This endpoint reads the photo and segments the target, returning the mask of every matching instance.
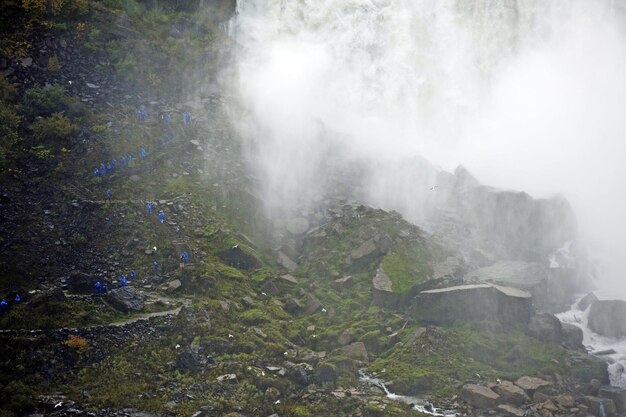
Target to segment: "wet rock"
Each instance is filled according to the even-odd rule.
[[[66,284],[71,291],[79,293],[93,293],[95,283],[100,280],[96,276],[79,271],[72,271],[66,280]]]
[[[604,386],[599,389],[598,395],[602,398],[606,398],[612,400],[615,406],[616,412],[621,413],[626,412],[626,389],[618,387],[610,386]]]
[[[470,320],[498,320],[504,324],[525,324],[529,321],[532,308],[531,303],[531,295],[525,291],[509,287],[505,287],[489,284],[479,284],[477,285],[464,285],[420,292],[415,298],[412,305],[413,314],[416,320],[437,325],[449,325]]]
[[[562,328],[560,320],[552,314],[546,313],[540,313],[533,315],[527,328],[527,334],[541,341],[548,342],[560,343],[562,339]]]
[[[555,399],[556,403],[563,407],[568,408],[574,407],[575,404],[575,400],[573,396],[565,394],[564,394],[557,396]]]
[[[590,292],[578,301],[577,305],[578,307],[581,311],[585,311],[588,307],[598,300],[598,299],[593,292]]]
[[[242,305],[246,308],[250,308],[253,306],[254,302],[254,300],[249,296],[244,296],[241,301]]]
[[[601,335],[609,337],[622,337],[626,336],[626,301],[622,300],[602,300],[594,302],[591,306],[588,317],[588,325],[591,330]]]
[[[562,342],[567,348],[575,350],[584,350],[583,341],[583,334],[582,329],[574,325],[566,323],[561,323],[562,329]]]
[[[297,280],[296,279],[293,275],[289,274],[285,274],[280,276],[280,282],[289,286],[292,286],[297,284]]]
[[[34,295],[30,301],[29,306],[33,308],[37,308],[51,302],[64,302],[68,299],[60,288],[56,288],[51,290],[50,290]]]
[[[233,267],[238,268],[236,269],[251,270],[260,267],[260,262],[256,258],[240,248],[238,244],[226,250],[218,253],[218,257],[226,264]]]
[[[198,372],[203,368],[207,361],[203,361],[198,354],[189,349],[180,353],[176,360],[176,367],[179,371],[189,373]]]
[[[334,384],[337,378],[336,368],[333,364],[325,363],[321,363],[315,370],[315,380],[320,384],[330,383]]]
[[[544,380],[540,378],[527,376],[522,376],[515,381],[515,385],[521,388],[525,391],[527,395],[532,396],[534,392],[552,384],[548,381]]]
[[[284,308],[284,310],[294,315],[299,313],[303,310],[302,306],[299,301],[293,298],[289,298],[286,302]]]
[[[519,387],[511,382],[506,380],[496,385],[492,388],[497,394],[501,396],[502,401],[516,405],[521,405],[529,401],[530,399],[523,389]]]
[[[267,281],[262,285],[261,289],[263,293],[264,291],[266,294],[275,295],[279,294],[280,292],[279,288],[276,285],[273,281]]]
[[[277,256],[277,263],[280,265],[288,271],[292,273],[297,269],[298,265],[290,258],[284,253],[282,251],[278,251]]]
[[[589,408],[590,414],[597,416],[601,416],[601,407],[603,407],[604,411],[607,416],[614,415],[616,412],[616,408],[614,403],[611,399],[605,398],[600,398],[592,396],[584,396],[583,401]]]
[[[520,409],[508,404],[501,404],[497,406],[497,409],[502,412],[506,415],[514,417],[523,417],[525,414],[524,410]]]
[[[606,362],[601,358],[582,352],[568,352],[568,360],[570,363],[571,372],[572,376],[582,382],[586,382],[596,378],[602,384],[609,384],[609,378]]]
[[[144,298],[134,287],[123,287],[111,290],[106,298],[108,303],[112,305],[115,308],[123,312],[137,312],[143,310],[144,306]]]
[[[461,398],[474,407],[484,409],[496,408],[500,400],[500,396],[489,388],[474,384],[465,384],[462,389],[460,395]]]

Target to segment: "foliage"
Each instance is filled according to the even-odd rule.
[[[0,166],[4,166],[7,154],[11,149],[20,139],[18,131],[22,118],[8,106],[1,102],[0,103]]]
[[[34,87],[26,91],[24,101],[24,105],[28,113],[32,116],[46,116],[56,112],[63,111],[66,107],[67,99],[64,88],[59,85],[50,85],[42,87]]]
[[[58,58],[56,54],[52,56],[51,56],[48,61],[47,67],[49,71],[53,71],[54,72],[59,71],[60,67]]]
[[[65,145],[72,145],[72,141],[78,132],[78,127],[75,125],[67,118],[58,113],[54,113],[49,117],[37,120],[30,127],[35,141],[39,144],[46,144],[58,149]]]
[[[67,340],[63,343],[68,347],[73,349],[79,354],[84,354],[88,349],[89,345],[89,341],[85,338],[81,336],[77,335],[69,335]]]
[[[0,75],[0,102],[13,102],[17,95],[17,91],[16,87],[12,84],[2,75]]]

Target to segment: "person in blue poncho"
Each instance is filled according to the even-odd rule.
[[[98,281],[94,284],[95,292],[96,294],[100,293],[102,289],[102,286],[100,281]]]

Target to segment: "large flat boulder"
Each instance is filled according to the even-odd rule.
[[[502,397],[503,402],[510,403],[516,405],[522,405],[531,400],[530,399],[523,389],[519,387],[511,382],[506,380],[498,384],[493,387],[493,391]]]
[[[490,389],[484,386],[473,384],[467,384],[463,386],[460,394],[461,398],[469,404],[476,408],[487,409],[495,408],[500,403],[500,396]]]
[[[456,323],[477,320],[496,320],[506,324],[527,324],[530,319],[532,309],[531,302],[531,296],[528,292],[514,288],[488,284],[479,284],[477,285],[464,285],[420,292],[414,299],[412,308],[415,318],[421,322],[439,325],[451,325]]]
[[[591,330],[601,335],[609,337],[622,337],[626,336],[626,301],[620,300],[602,300],[594,302],[591,306],[588,317],[588,325]]]

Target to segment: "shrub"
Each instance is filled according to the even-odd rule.
[[[47,144],[57,149],[65,145],[72,145],[72,140],[78,132],[78,127],[70,122],[71,121],[58,113],[54,113],[52,116],[35,121],[30,127],[33,133],[33,137],[38,144]]]
[[[22,119],[19,115],[14,112],[11,108],[0,102],[0,166],[4,166],[6,157],[6,155],[9,151],[20,139],[18,132],[18,129]]]
[[[17,90],[14,85],[9,82],[3,75],[0,75],[0,101],[5,102],[12,102],[17,95]]]
[[[77,335],[69,335],[68,339],[63,343],[73,349],[79,354],[82,354],[86,352],[89,346],[89,343],[87,339],[81,336]]]
[[[51,71],[55,72],[59,70],[61,68],[60,67],[57,55],[55,54],[48,59],[48,62],[47,67],[49,71]]]
[[[46,116],[56,112],[63,111],[66,107],[67,98],[65,94],[65,89],[59,85],[50,85],[43,87],[35,87],[28,90],[25,95],[24,104],[27,112],[33,116]]]

